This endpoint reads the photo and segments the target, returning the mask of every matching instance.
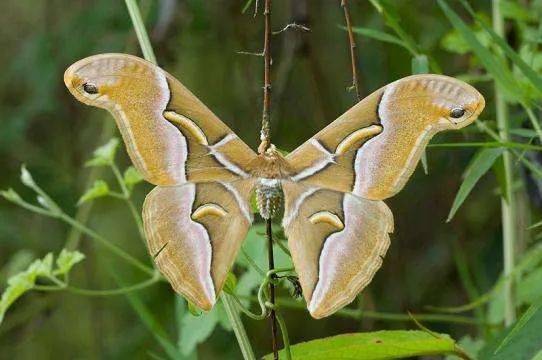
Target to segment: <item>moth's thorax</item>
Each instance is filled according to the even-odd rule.
[[[249,166],[251,175],[257,179],[255,189],[258,208],[261,216],[265,219],[269,219],[275,216],[280,210],[282,204],[283,194],[281,184],[281,179],[288,178],[292,172],[286,160],[276,149],[272,144],[263,154],[259,154],[255,160]]]
[[[258,210],[263,219],[268,219],[273,218],[280,210],[282,205],[283,195],[281,184],[281,180],[277,179],[263,178],[259,178],[255,188]]]

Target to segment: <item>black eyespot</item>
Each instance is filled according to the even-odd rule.
[[[96,85],[89,83],[84,83],[83,85],[83,89],[86,93],[91,94],[96,94],[98,93],[98,89],[97,89]]]
[[[451,110],[450,116],[453,118],[460,118],[465,114],[465,110],[461,108],[455,108]]]

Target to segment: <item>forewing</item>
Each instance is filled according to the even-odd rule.
[[[350,194],[314,187],[308,187],[292,182],[284,181],[283,188],[285,203],[285,213],[283,224],[294,263],[310,313],[314,318],[321,318],[330,315],[353,300],[362,289],[369,284],[382,262],[390,243],[389,235],[393,230],[393,216],[388,207],[381,201],[366,200]]]
[[[157,185],[178,185],[188,181],[194,182],[209,181],[234,181],[248,176],[243,167],[257,155],[243,142],[195,96],[175,78],[160,68],[140,58],[124,54],[103,54],[86,58],[70,66],[65,74],[65,83],[74,96],[84,103],[108,109],[113,115],[126,145],[130,157],[134,165],[147,181]],[[84,92],[84,83],[94,85],[98,93],[93,95]]]
[[[252,185],[249,181],[240,181],[232,183],[189,183],[179,186],[164,187],[158,186],[148,194],[143,207],[143,217],[148,249],[158,268],[168,280],[176,292],[180,293],[201,309],[208,310],[213,306],[252,221],[248,200]]]
[[[301,181],[306,184],[351,193],[367,199],[381,200],[392,196],[402,189],[413,172],[425,147],[433,135],[440,131],[461,128],[475,120],[484,107],[484,99],[472,86],[455,79],[445,76],[428,74],[405,77],[378,90],[357,104],[336,120],[286,157],[293,170],[292,180]],[[455,108],[465,110],[465,115],[460,118],[450,118],[451,111]]]

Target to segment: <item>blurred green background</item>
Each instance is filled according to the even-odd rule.
[[[38,183],[71,215],[89,208],[75,204],[88,185],[90,174],[114,183],[109,171],[83,167],[95,148],[118,134],[110,115],[77,102],[64,87],[62,76],[66,66],[88,55],[110,52],[141,54],[124,1],[96,0],[4,0],[0,6],[1,41],[0,64],[0,189],[12,187],[22,196],[30,199],[35,195],[19,183],[19,168],[24,162]],[[391,247],[381,269],[361,298],[365,310],[403,314],[428,312],[427,306],[451,306],[463,304],[491,288],[503,267],[499,185],[492,174],[483,177],[450,224],[445,222],[466,166],[477,149],[468,147],[448,148],[433,147],[427,150],[429,174],[425,175],[420,165],[404,191],[388,202],[395,215],[396,224]],[[237,53],[262,51],[263,18],[252,16],[253,8],[241,13],[246,1],[144,0],[140,3],[159,65],[178,78],[254,149],[259,143],[263,73],[263,58]],[[351,85],[350,58],[343,13],[338,1],[274,1],[272,19],[275,31],[292,22],[309,26],[311,32],[287,31],[272,37],[272,139],[278,148],[291,151],[354,104],[356,94],[346,89]],[[11,306],[0,328],[0,359],[42,359],[149,358],[164,351],[124,296],[90,297],[63,292],[33,291]],[[26,267],[31,259],[77,244],[87,259],[73,269],[70,282],[84,288],[101,289],[117,288],[119,277],[130,284],[142,280],[142,275],[83,236],[78,243],[76,233],[58,221],[34,214],[1,200],[0,213],[0,288],[4,288],[8,276]],[[445,75],[469,77],[486,97],[487,105],[481,119],[495,120],[493,84],[476,58],[464,50],[446,16],[435,1],[389,1],[404,29]],[[411,54],[401,47],[357,35],[361,91],[364,96],[395,79],[411,74]],[[338,316],[316,321],[303,309],[283,310],[292,343],[348,332],[416,328],[412,322],[370,318],[354,319]],[[149,261],[132,218],[122,202],[109,197],[95,200],[86,223],[144,262]],[[179,335],[175,296],[167,283],[160,283],[136,293],[175,343]],[[208,325],[209,338],[196,348],[200,359],[241,357],[234,334],[220,326]],[[384,19],[368,1],[350,1],[353,25],[389,32]],[[483,339],[488,327],[434,321],[426,326],[460,340],[468,335]],[[270,351],[268,322],[243,319],[256,353],[262,355]],[[518,48],[526,27],[538,27],[535,12],[526,11],[524,20],[508,18],[507,31],[511,45]],[[525,228],[537,214],[536,192],[518,191],[521,203],[518,227]],[[433,142],[476,141],[479,137],[474,126],[461,132],[439,135]],[[469,1],[484,18],[491,19],[490,1]],[[138,209],[151,186],[147,184],[137,187],[134,196]],[[478,319],[499,324],[503,316],[484,310]],[[116,156],[122,169],[130,164],[123,149]],[[539,9],[536,1],[510,1],[516,5]],[[521,235],[519,248],[530,247],[535,240]],[[460,278],[458,266],[468,268],[470,282]],[[452,1],[452,7],[470,23],[466,12]],[[524,114],[512,111],[518,125],[526,121]],[[290,298],[288,290],[280,288],[279,297]],[[197,333],[199,324],[193,320],[191,330]],[[516,161],[514,172],[524,180]]]

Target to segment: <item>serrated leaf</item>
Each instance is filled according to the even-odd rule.
[[[67,249],[62,249],[56,261],[56,268],[55,272],[59,274],[65,274],[69,272],[74,265],[80,262],[85,259],[85,255],[77,250],[73,251],[65,250]]]
[[[79,199],[77,204],[80,205],[91,200],[101,197],[107,196],[110,192],[109,186],[105,181],[101,180],[96,180],[92,186],[92,187],[87,190]]]
[[[117,138],[112,138],[109,142],[104,145],[97,148],[93,153],[93,157],[85,163],[85,166],[91,166],[89,167],[98,166],[105,166],[109,165],[113,163],[115,158],[116,152],[120,143]]]
[[[8,286],[4,291],[0,299],[0,324],[2,323],[5,313],[8,309],[16,300],[34,287],[37,276],[52,276],[52,269],[53,257],[52,253],[49,253],[41,259],[36,259],[29,265],[27,269],[16,274],[10,277],[7,282]]]
[[[129,191],[133,190],[134,186],[143,181],[144,180],[140,173],[132,166],[129,166],[125,171],[123,175],[123,181]]]
[[[2,322],[6,312],[11,305],[20,297],[26,292],[30,290],[34,286],[35,282],[35,275],[26,271],[21,273],[20,273],[13,276],[8,279],[8,287],[4,291],[0,299],[0,325]]]
[[[481,150],[475,155],[466,169],[464,179],[455,198],[450,212],[446,221],[448,222],[452,219],[471,191],[479,180],[493,165],[497,159],[501,156],[504,151],[502,148],[487,148]]]
[[[448,336],[443,334],[438,337],[423,331],[398,331],[383,331],[363,333],[344,334],[300,343],[290,346],[293,359],[327,360],[331,359],[335,360],[348,359],[368,360],[389,359],[429,355],[444,354],[454,352],[455,348],[455,341]],[[263,359],[272,359],[272,354],[268,354]],[[285,356],[283,349],[279,354],[281,359]]]
[[[53,259],[53,255],[52,253],[48,253],[43,259],[35,261],[35,266],[34,270],[37,276],[52,276]]]

